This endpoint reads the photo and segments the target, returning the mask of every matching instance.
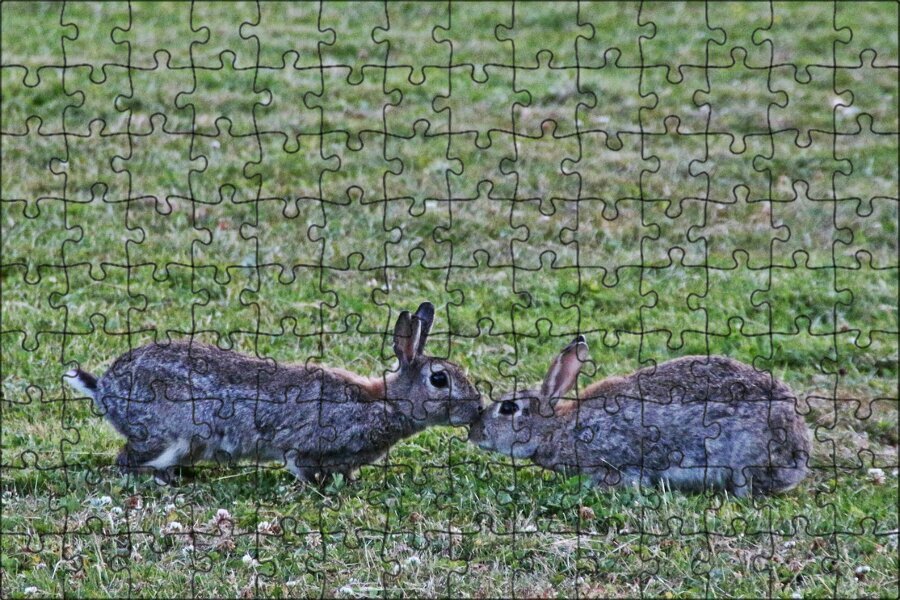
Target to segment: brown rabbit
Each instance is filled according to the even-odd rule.
[[[384,377],[367,378],[339,369],[302,365],[279,364],[189,341],[147,345],[120,356],[100,379],[77,369],[66,374],[66,380],[79,391],[92,398],[111,424],[128,440],[116,461],[124,470],[149,469],[166,481],[171,467],[207,460],[281,461],[299,480],[322,480],[333,472],[351,476],[359,466],[378,460],[394,443],[434,424],[466,425],[477,419],[482,407],[480,395],[457,365],[422,353],[434,318],[434,307],[426,301],[412,317],[406,310],[399,315],[394,332],[394,348],[400,368]]]
[[[485,410],[480,420],[471,427],[469,440],[488,450],[530,460],[550,470],[588,475],[596,485],[609,486],[629,484],[654,485],[664,480],[674,489],[695,490],[709,488],[725,489],[739,496],[784,492],[796,486],[806,475],[810,449],[809,432],[803,419],[795,410],[795,395],[782,383],[752,367],[725,357],[688,356],[670,361],[621,377],[612,377],[589,386],[581,393],[581,400],[561,400],[572,388],[588,353],[584,337],[578,336],[553,362],[540,390],[528,390],[506,396]]]

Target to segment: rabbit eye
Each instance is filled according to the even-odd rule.
[[[518,407],[516,403],[512,401],[502,401],[499,411],[499,414],[504,415],[513,415],[518,411]]]
[[[443,371],[436,371],[431,374],[429,380],[432,386],[436,388],[442,388],[447,387],[449,380],[447,374]]]

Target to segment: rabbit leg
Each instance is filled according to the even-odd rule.
[[[284,453],[285,460],[284,463],[286,469],[295,476],[298,481],[302,483],[316,483],[320,469],[316,466],[312,460],[304,458],[296,449],[290,449]]]
[[[116,463],[122,476],[144,473],[152,470],[148,467],[144,466],[146,462],[159,454],[158,452],[145,453],[137,452],[130,445],[126,443],[117,456]],[[169,483],[170,478],[165,473],[159,474],[154,472],[154,476],[162,483]]]
[[[593,486],[605,491],[614,489],[623,485],[622,476],[621,472],[605,467],[599,466],[593,468],[589,474]]]
[[[350,468],[342,472],[347,483],[352,483],[357,481],[359,477],[359,468]]]
[[[786,492],[796,487],[806,476],[805,468],[777,467],[770,468],[766,467],[755,467],[750,469],[751,475],[748,479],[752,482],[752,495],[773,494],[778,494]]]
[[[749,498],[752,494],[752,488],[748,481],[743,485],[733,485],[729,486],[729,490],[735,497],[740,498]]]
[[[295,476],[300,483],[314,485],[321,488],[326,486],[332,482],[336,472],[313,468],[288,468]]]
[[[161,449],[141,450],[137,449],[132,443],[128,442],[122,448],[117,456],[116,463],[123,475],[142,472],[146,471],[145,463],[152,459],[160,454]]]
[[[301,482],[314,485],[318,487],[324,487],[330,484],[338,473],[343,474],[345,482],[349,482],[353,481],[353,473],[340,470],[329,470],[318,468],[301,468],[295,469],[291,468],[290,470],[297,478]]]
[[[332,482],[337,475],[341,475],[345,483],[351,483],[357,480],[359,471],[357,468],[351,467],[344,467],[340,468],[333,468],[321,471],[318,475],[317,481],[321,487]]]
[[[315,483],[317,480],[317,476],[318,472],[312,469],[298,467],[294,465],[287,466],[287,468],[296,478],[299,482],[306,483]]]
[[[291,460],[286,463],[287,470],[294,475],[299,482],[304,483],[318,483],[321,476],[321,472],[319,469],[309,466],[299,466],[296,461]]]
[[[129,442],[123,447],[117,458],[117,464],[123,474],[144,472],[148,470],[152,471],[156,479],[164,485],[172,482],[171,467],[177,466],[190,450],[190,444],[182,440],[177,440],[168,446],[155,444],[148,448],[140,448]]]
[[[749,467],[734,466],[726,470],[723,474],[721,487],[738,498],[747,498],[753,495],[754,491],[753,473],[753,469]]]

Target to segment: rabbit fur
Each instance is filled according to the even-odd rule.
[[[426,302],[411,316],[406,310],[399,315],[394,332],[394,348],[400,368],[383,377],[367,378],[340,369],[309,365],[280,364],[190,341],[145,345],[120,356],[99,379],[79,369],[66,373],[65,380],[94,401],[97,407],[127,441],[116,462],[125,471],[151,469],[158,478],[168,482],[172,467],[203,461],[280,461],[300,480],[321,482],[336,472],[351,477],[359,466],[377,461],[393,444],[432,425],[466,425],[475,420],[483,408],[481,398],[460,367],[448,361],[426,356],[423,351],[434,318],[434,307]]]
[[[724,489],[738,496],[778,493],[792,489],[806,476],[810,445],[808,427],[795,409],[795,396],[784,384],[752,367],[723,356],[687,356],[640,370],[628,376],[609,378],[584,388],[578,400],[560,400],[573,388],[588,350],[583,335],[578,337],[554,360],[540,390],[527,390],[509,394],[487,408],[470,430],[470,440],[481,448],[532,461],[543,467],[564,473],[588,475],[595,485],[606,487],[631,484],[654,485],[664,481],[675,490]]]

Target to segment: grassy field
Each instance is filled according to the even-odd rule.
[[[185,596],[884,596],[898,596],[898,236],[897,7],[892,3],[820,4],[565,4],[328,4],[5,3],[0,8],[2,23],[2,505],[0,596]],[[113,465],[121,441],[86,400],[62,385],[61,375],[76,364],[100,374],[118,354],[150,340],[189,336],[282,361],[314,361],[376,375],[394,367],[388,334],[398,312],[428,298],[439,307],[429,352],[461,362],[488,398],[541,378],[554,354],[578,331],[588,336],[593,359],[580,384],[686,354],[722,353],[769,370],[792,386],[814,435],[811,477],[787,496],[753,501],[652,489],[605,491],[470,447],[463,428],[436,428],[396,445],[385,463],[364,468],[359,482],[300,488],[275,464],[203,469],[174,489],[119,475]]]

